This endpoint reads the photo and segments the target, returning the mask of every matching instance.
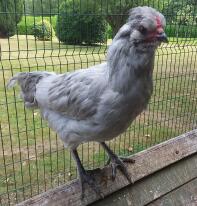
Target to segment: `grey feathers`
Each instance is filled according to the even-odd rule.
[[[127,23],[121,28],[115,37],[108,51],[107,58],[107,62],[90,68],[60,75],[52,73],[41,72],[21,73],[11,79],[9,85],[12,87],[17,79],[22,91],[22,97],[26,105],[35,106],[39,108],[44,119],[46,119],[51,127],[58,133],[65,145],[73,148],[77,147],[80,143],[90,141],[97,141],[99,142],[112,139],[125,130],[136,117],[147,105],[152,93],[152,74],[154,63],[154,57],[156,49],[160,43],[157,41],[149,42],[145,44],[139,42],[144,42],[144,36],[138,31],[138,24],[142,24],[153,30],[156,25],[154,19],[160,14],[163,23],[165,21],[162,15],[152,8],[146,7],[138,7],[130,12],[130,16]]]
[[[80,72],[76,72],[68,74],[63,75],[53,81],[51,86],[48,91],[48,96],[49,100],[48,105],[49,108],[58,112],[61,112],[70,117],[76,119],[83,119],[96,113],[101,94],[103,93],[106,82],[104,77],[103,79],[102,76],[104,72],[101,68],[100,70],[94,69],[90,70],[84,70]],[[100,83],[102,85],[97,85]]]
[[[26,107],[32,108],[38,106],[35,97],[36,89],[36,85],[41,79],[50,75],[54,74],[55,73],[45,72],[22,72],[15,75],[15,76],[11,78],[7,85],[8,89],[9,88],[13,87],[16,83],[18,83],[21,89],[21,98],[24,100]]]
[[[133,22],[133,24],[134,24],[138,23],[144,19],[146,20],[147,19],[153,19],[158,16],[160,17],[163,25],[165,26],[165,19],[163,15],[159,12],[157,11],[153,8],[147,6],[139,7],[141,6],[137,7],[136,7],[130,10],[129,15],[128,22]]]

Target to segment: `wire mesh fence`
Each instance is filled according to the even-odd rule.
[[[154,73],[154,92],[148,107],[122,135],[109,142],[110,147],[119,155],[130,155],[183,133],[196,127],[197,123],[196,95],[197,77],[197,1],[182,0],[142,1],[110,0],[106,1],[76,0],[13,0],[0,1],[0,169],[0,205],[13,205],[49,189],[65,183],[76,177],[76,168],[69,151],[65,150],[62,143],[54,132],[48,128],[47,123],[40,118],[39,110],[27,110],[18,95],[18,88],[10,91],[6,89],[6,84],[9,78],[19,71],[26,71],[45,70],[60,73],[68,72],[82,68],[86,68],[104,61],[107,49],[113,36],[125,21],[130,8],[137,6],[148,5],[160,10],[165,16],[167,20],[166,31],[170,40],[169,44],[160,46],[156,55]],[[78,149],[85,167],[92,168],[103,166],[107,157],[102,148],[95,141],[81,145]]]

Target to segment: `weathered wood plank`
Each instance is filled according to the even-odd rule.
[[[182,187],[189,182],[197,177],[197,152],[196,154],[183,159],[149,176],[145,178],[141,181],[136,182],[133,186],[130,185],[118,191],[107,197],[103,200],[93,203],[94,206],[145,206],[143,205],[152,206],[172,206],[191,205],[189,204],[180,204],[179,205],[180,201],[184,202],[189,202],[190,197],[194,197],[197,192],[195,193],[196,188],[197,190],[197,185],[192,188],[188,191],[183,194],[179,188]],[[171,201],[167,201],[170,197],[175,199]],[[171,202],[174,204],[163,204],[167,202]]]
[[[134,158],[137,163],[128,165],[128,169],[131,175],[132,180],[135,182],[163,168],[184,158],[188,156],[197,152],[197,129],[194,130],[170,140],[138,153],[132,156],[133,160]],[[99,199],[94,192],[93,193],[89,187],[86,188],[86,193],[83,202],[80,198],[80,189],[78,179],[67,184],[46,192],[30,199],[19,204],[20,206],[31,205],[56,205],[61,206],[65,205],[74,206],[87,205],[94,202]],[[100,186],[102,191],[105,196],[108,195],[125,187],[129,184],[125,178],[118,172],[115,181],[112,181],[110,176],[111,174],[111,168],[108,166],[99,171],[95,171],[94,174],[96,181]]]
[[[148,206],[197,206],[197,178],[195,178],[195,179],[182,186],[174,191],[171,192],[157,200],[147,205]]]

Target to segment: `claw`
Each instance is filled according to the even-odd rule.
[[[124,157],[119,157],[115,155],[114,156],[109,158],[106,163],[105,166],[108,166],[111,162],[112,174],[112,180],[114,181],[116,176],[117,170],[117,168],[119,168],[124,176],[125,176],[130,183],[133,183],[128,172],[126,167],[124,163],[124,162],[127,163],[135,163],[135,160],[130,158]]]
[[[105,164],[105,166],[108,166],[110,164],[111,160],[109,157],[107,161]]]
[[[135,160],[130,158],[124,157],[119,157],[123,162],[128,163],[135,163]],[[105,166],[108,166],[110,164],[111,160],[111,158],[108,158],[107,163],[106,161]]]
[[[89,173],[91,173],[91,171],[88,171],[81,173],[79,179],[80,179],[81,191],[81,199],[83,199],[85,195],[85,188],[84,186],[86,182],[88,184],[90,188],[92,188],[97,195],[101,198],[102,198],[103,200],[104,196],[99,187],[95,184],[95,180],[93,176]]]
[[[117,156],[114,156],[109,159],[111,159],[112,173],[112,180],[114,180],[116,176],[117,170],[118,167],[122,173],[127,179],[130,183],[133,183],[126,167],[124,163],[123,164],[124,160],[123,160]]]
[[[75,159],[77,166],[79,176],[81,191],[81,199],[83,199],[85,195],[85,191],[84,184],[87,183],[95,192],[100,198],[104,198],[104,196],[102,192],[101,192],[99,187],[95,184],[95,180],[93,176],[90,174],[94,171],[86,171],[83,166],[80,160],[78,153],[76,149],[72,149],[71,151],[74,159]],[[96,169],[94,170],[101,170],[98,168]]]
[[[135,160],[128,158],[120,157],[120,158],[115,154],[114,153],[109,147],[110,146],[107,146],[105,142],[102,142],[100,143],[104,149],[108,154],[109,158],[106,164],[108,165],[111,161],[112,173],[112,180],[114,180],[116,176],[116,172],[118,167],[122,173],[127,179],[130,183],[133,183],[130,176],[124,163],[124,162],[133,163],[135,162]]]
[[[130,158],[124,157],[120,157],[120,158],[123,162],[130,163],[135,163],[135,160]]]
[[[117,169],[117,165],[113,163],[111,164],[112,170],[112,179],[114,182],[116,175]]]

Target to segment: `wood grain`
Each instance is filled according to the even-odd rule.
[[[158,171],[153,174],[148,176],[140,181],[137,181],[134,185],[130,185],[108,196],[104,199],[93,203],[92,205],[97,206],[189,206],[193,204],[195,200],[197,193],[197,185],[194,184],[197,178],[197,153],[192,155],[166,167]],[[190,187],[186,187],[186,185],[190,185]]]
[[[182,206],[196,206],[197,204],[197,178],[195,178],[195,179],[189,182],[178,188],[172,192],[149,204],[147,205],[150,206]]]
[[[131,156],[131,158],[135,160],[135,164],[127,164],[129,172],[134,183],[135,182],[156,172],[176,162],[197,152],[197,129],[196,129],[189,132],[155,146]],[[32,205],[36,206],[38,205],[57,206],[78,206],[87,205],[96,201],[100,198],[87,186],[86,190],[85,197],[82,202],[80,196],[80,192],[79,181],[75,180],[65,185],[60,186],[54,189],[48,191],[32,198],[17,205],[22,206]],[[129,185],[128,181],[124,178],[118,170],[116,180],[114,181],[111,180],[111,170],[110,166],[104,168],[99,170],[95,170],[94,174],[97,184],[100,184],[101,190],[105,196],[109,195]]]

